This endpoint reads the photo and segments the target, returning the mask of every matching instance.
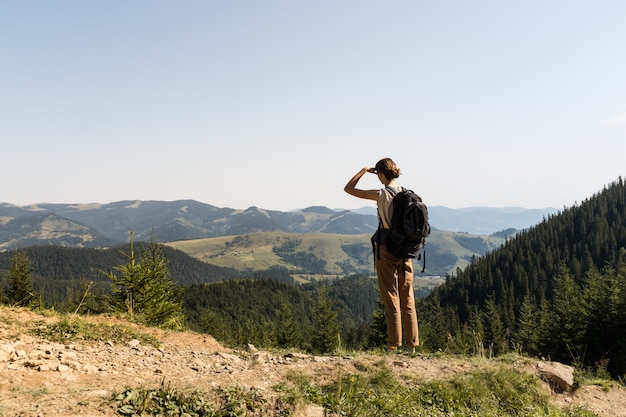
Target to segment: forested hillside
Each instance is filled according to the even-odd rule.
[[[573,207],[566,209],[510,239],[500,248],[478,259],[434,291],[419,307],[423,318],[428,321],[426,343],[432,347],[471,350],[483,347],[497,353],[515,349],[563,361],[584,363],[589,366],[605,366],[615,375],[626,374],[626,244],[626,186],[621,178],[592,197]]]
[[[379,299],[375,277],[362,275],[356,275],[332,281],[311,283],[303,286],[296,286],[272,280],[242,280],[191,286],[184,289],[184,308],[190,328],[207,333],[230,345],[240,346],[250,342],[257,346],[272,347],[295,347],[311,351],[318,350],[314,344],[314,334],[329,325],[337,330],[330,335],[333,343],[337,343],[337,331],[341,336],[341,343],[352,348],[361,348],[366,344],[373,312]],[[320,317],[319,310],[327,307],[326,315]],[[320,296],[327,298],[320,301]]]
[[[19,251],[27,257],[33,270],[33,277],[37,291],[41,296],[41,300],[46,307],[55,306],[59,308],[59,304],[65,304],[80,292],[85,283],[94,283],[92,291],[98,293],[109,290],[110,283],[105,274],[109,272],[116,266],[126,263],[128,260],[123,253],[128,250],[128,245],[103,250],[97,249],[63,247],[50,245],[24,248]],[[165,248],[169,263],[169,269],[177,284],[184,286],[200,283],[220,281],[243,277],[242,273],[236,270],[212,265],[199,261],[180,251],[168,247]],[[9,270],[11,260],[16,251],[0,252],[0,279]],[[140,250],[143,244],[139,243],[137,246]]]

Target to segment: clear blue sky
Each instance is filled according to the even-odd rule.
[[[355,208],[371,204],[343,193],[343,186],[359,169],[387,156],[395,159],[403,172],[399,182],[419,192],[428,204],[452,207],[568,207],[589,197],[626,172],[626,1],[531,0],[527,1],[192,1],[134,0],[130,1],[0,0],[0,138],[2,145],[0,201],[21,205],[43,202],[64,203],[192,199],[222,207],[286,210],[314,205]],[[374,176],[369,176],[360,183],[365,188],[379,188]]]

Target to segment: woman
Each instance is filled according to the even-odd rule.
[[[402,345],[402,324],[404,324],[407,351],[414,352],[419,343],[418,326],[414,297],[413,284],[413,269],[412,260],[399,258],[390,253],[383,243],[375,249],[375,264],[381,296],[385,307],[385,315],[387,327],[388,350],[393,351]],[[386,187],[390,187],[397,191],[402,189],[395,181],[400,175],[400,170],[391,158],[384,158],[377,162],[374,168],[362,168],[346,185],[344,189],[347,193],[360,198],[376,201],[380,227],[387,229],[391,228],[392,208],[392,201],[393,197]],[[376,174],[384,187],[380,189],[365,190],[356,188],[359,181],[367,173]]]

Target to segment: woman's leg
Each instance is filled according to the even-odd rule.
[[[383,244],[378,252],[380,255],[375,261],[375,265],[378,278],[380,292],[385,308],[385,315],[387,330],[388,345],[391,347],[397,347],[402,345],[402,329],[400,295],[398,288],[398,279],[397,274],[398,262],[398,258],[389,253]]]
[[[398,277],[399,297],[401,306],[402,318],[404,325],[406,344],[406,349],[411,350],[419,345],[418,323],[415,306],[413,283],[414,274],[412,260],[408,258],[400,267],[397,273]]]

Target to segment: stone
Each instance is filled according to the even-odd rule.
[[[549,384],[552,389],[556,392],[573,392],[574,386],[574,368],[570,366],[557,362],[546,361],[537,363],[537,367],[540,377]]]
[[[136,349],[140,346],[141,342],[139,340],[135,339],[131,340],[126,344],[130,347],[134,349]]]
[[[58,372],[65,373],[70,371],[70,366],[63,364],[58,364],[57,369]]]
[[[82,371],[88,374],[95,374],[99,372],[99,368],[96,366],[91,364],[87,364],[82,367]]]
[[[409,366],[407,362],[398,360],[394,360],[396,361],[393,361],[393,366],[405,368],[408,368]]]

